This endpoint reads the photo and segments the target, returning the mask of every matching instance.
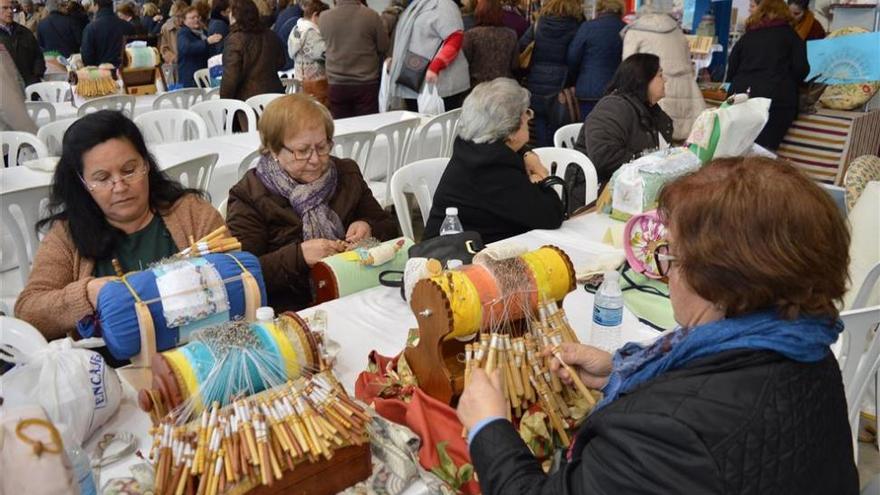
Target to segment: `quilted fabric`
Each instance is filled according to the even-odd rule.
[[[871,155],[863,155],[852,161],[847,170],[844,180],[845,193],[847,206],[848,211],[853,209],[862,192],[870,181],[880,181],[880,157]]]

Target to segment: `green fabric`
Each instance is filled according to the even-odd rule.
[[[160,216],[155,214],[153,220],[144,228],[127,236],[120,242],[111,258],[96,261],[93,273],[94,277],[111,276],[117,275],[111,262],[114,257],[120,262],[124,272],[143,270],[150,264],[163,258],[176,254],[179,250]]]
[[[669,297],[669,285],[658,280],[652,279],[635,272],[627,266],[620,280],[625,306],[642,321],[651,325],[665,330],[675,328],[677,324],[673,315],[673,311]]]

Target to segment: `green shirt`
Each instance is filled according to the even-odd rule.
[[[96,261],[93,273],[94,277],[113,276],[117,275],[112,263],[112,258],[116,258],[121,265],[124,272],[144,270],[149,264],[177,253],[179,250],[160,215],[154,215],[154,217],[146,227],[125,237],[118,245],[113,255],[109,258]]]

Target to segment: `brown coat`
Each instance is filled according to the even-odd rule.
[[[390,49],[388,32],[379,14],[356,0],[338,0],[335,7],[321,14],[318,21],[321,34],[326,44],[326,71],[330,84],[358,84],[378,82],[380,78],[380,68],[386,54]]]
[[[76,324],[82,318],[93,313],[94,309],[88,299],[86,286],[93,278],[94,260],[80,256],[67,229],[67,221],[60,221],[54,223],[40,245],[35,257],[28,282],[15,303],[15,316],[28,322],[40,330],[48,340],[61,338],[75,330]],[[211,204],[194,195],[188,194],[181,198],[168,210],[162,213],[162,218],[176,245],[182,249],[189,245],[189,235],[197,239],[203,237],[223,224],[223,219]]]
[[[255,170],[250,170],[229,192],[227,223],[231,234],[241,242],[243,250],[248,251],[259,257],[270,305],[275,308],[276,312],[301,309],[313,301],[309,285],[310,270],[304,258],[300,245],[302,241],[302,221],[285,198],[269,191],[256,175]],[[390,215],[382,209],[373,196],[362,176],[358,166],[353,160],[333,158],[339,173],[336,194],[329,200],[329,205],[339,216],[345,228],[355,221],[364,220],[371,226],[371,236],[386,241],[396,235],[397,229]]]
[[[277,73],[284,66],[285,60],[280,41],[272,30],[266,29],[259,33],[245,32],[233,25],[225,42],[223,52],[223,74],[220,87],[220,97],[243,100],[256,95],[267,93],[285,93]]]

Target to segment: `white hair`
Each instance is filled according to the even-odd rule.
[[[461,139],[477,143],[489,143],[499,141],[504,139],[520,127],[522,115],[529,107],[529,92],[512,79],[506,78],[499,78],[477,85],[463,103],[458,134]]]

